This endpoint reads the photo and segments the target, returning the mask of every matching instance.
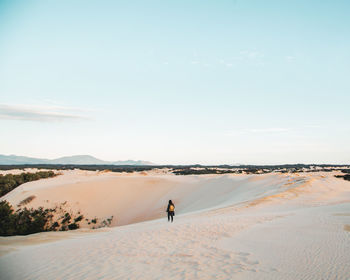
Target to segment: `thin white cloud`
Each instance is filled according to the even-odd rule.
[[[84,120],[88,120],[88,118],[80,114],[76,114],[76,110],[82,112],[82,109],[65,107],[61,106],[46,106],[24,105],[20,105],[0,104],[0,120],[16,120],[25,121],[48,122],[59,122],[63,121]]]

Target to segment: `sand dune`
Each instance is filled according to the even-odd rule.
[[[25,184],[3,197],[15,205],[32,194],[36,197],[27,206],[50,206],[67,201],[66,207],[90,217],[104,218],[113,215],[115,227],[91,231],[85,223],[84,228],[76,231],[42,233],[24,237],[0,238],[2,256],[0,257],[1,279],[216,279],[348,279],[350,274],[349,263],[350,236],[348,229],[350,222],[350,183],[334,177],[332,173],[243,175],[178,176],[156,173],[126,175],[75,170],[65,172],[61,176]],[[167,199],[172,199],[176,206],[175,222],[171,224],[165,220],[165,211]]]
[[[297,177],[292,179],[290,175],[272,174],[256,176],[252,175],[198,176],[178,176],[153,173],[145,173],[133,175],[108,172],[96,172],[77,170],[73,171],[63,171],[63,175],[57,177],[24,184],[2,198],[8,201],[15,206],[28,197],[36,197],[26,207],[35,207],[43,206],[48,208],[65,203],[64,207],[75,212],[79,211],[87,217],[92,218],[96,217],[103,218],[114,216],[113,226],[122,225],[159,218],[164,216],[167,200],[172,199],[176,205],[178,214],[182,214],[248,202],[252,205],[271,198],[286,195],[290,193],[296,193],[297,189],[308,183],[309,177]],[[85,223],[84,227],[89,227]]]

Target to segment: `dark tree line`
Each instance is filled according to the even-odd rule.
[[[336,175],[335,177],[339,178],[343,178],[345,180],[350,181],[350,174],[347,174],[343,175]]]
[[[195,175],[214,174],[219,174],[238,173],[242,173],[242,171],[232,170],[223,170],[211,168],[196,169],[188,168],[180,168],[172,171],[175,175]]]
[[[0,174],[0,197],[11,191],[20,185],[27,182],[38,180],[43,178],[47,178],[56,176],[56,174],[52,171],[38,171],[40,172],[32,173],[23,173],[16,175],[11,174],[3,175]]]
[[[201,165],[197,164],[191,165],[143,165],[87,165],[64,164],[26,164],[22,165],[0,165],[0,170],[5,170],[31,168],[43,169],[62,170],[68,170],[77,169],[93,171],[101,171],[108,170],[114,172],[125,172],[130,173],[134,172],[147,171],[154,169],[160,169],[167,168],[173,170],[175,174],[179,175],[200,174],[214,174],[237,173],[242,173],[242,171],[249,174],[262,173],[267,173],[275,171],[284,172],[306,172],[302,170],[305,168],[307,172],[328,171],[337,170],[341,167],[350,168],[350,165],[340,165],[318,164],[295,164],[273,165]],[[214,170],[218,168],[222,169],[219,172]],[[312,167],[317,167],[320,168],[316,170]],[[200,170],[196,169],[200,167]]]

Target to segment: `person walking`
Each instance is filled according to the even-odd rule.
[[[167,207],[167,211],[166,211],[168,214],[168,223],[170,220],[171,217],[171,222],[173,222],[173,217],[175,214],[175,207],[172,201],[170,199]]]

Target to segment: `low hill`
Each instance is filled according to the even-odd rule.
[[[78,155],[62,157],[55,159],[45,159],[29,157],[13,155],[0,155],[0,165],[12,165],[35,164],[63,164],[86,165],[154,165],[153,163],[146,161],[136,160],[114,161],[107,161],[101,160],[90,155]]]

